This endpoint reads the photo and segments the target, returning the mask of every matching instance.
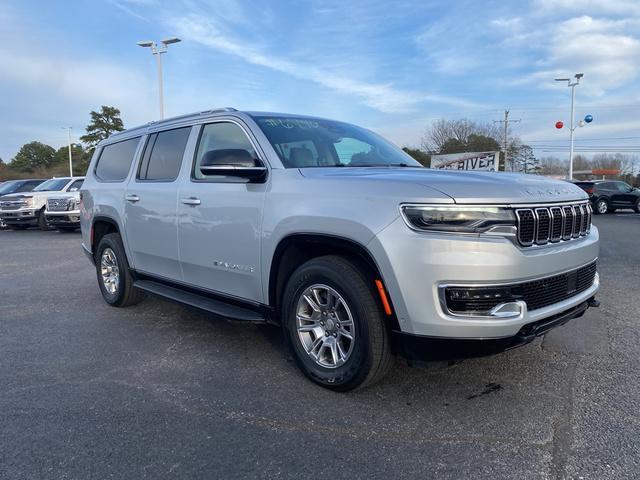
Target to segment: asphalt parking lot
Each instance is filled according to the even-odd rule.
[[[279,332],[273,328],[229,323],[153,297],[129,309],[114,309],[102,302],[93,268],[80,250],[80,235],[35,231],[0,231],[0,479],[201,478],[436,478],[601,479],[640,478],[640,354],[640,300],[640,214],[622,213],[594,218],[601,231],[601,306],[526,347],[497,356],[467,361],[449,368],[411,368],[399,362],[384,382],[358,393],[336,394],[311,384],[283,354]]]

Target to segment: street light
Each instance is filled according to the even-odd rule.
[[[574,141],[574,111],[575,91],[575,87],[580,83],[580,79],[585,75],[583,73],[579,73],[574,75],[575,81],[570,78],[556,78],[555,81],[566,82],[571,89],[571,102],[570,135],[570,148],[569,171],[569,180],[572,180],[573,176],[573,163]]]
[[[61,127],[62,129],[66,129],[68,132],[68,146],[69,166],[69,173],[70,177],[73,177],[72,156],[72,151],[71,132],[72,128],[73,127],[70,126],[66,127]]]
[[[158,87],[159,97],[160,120],[164,118],[163,82],[162,75],[162,64],[161,55],[167,52],[168,45],[177,43],[181,41],[178,37],[170,37],[161,41],[161,47],[157,46],[156,42],[152,41],[140,41],[136,43],[141,47],[146,48],[150,48],[152,53],[156,57],[157,65]]]

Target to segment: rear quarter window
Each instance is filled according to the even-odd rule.
[[[106,181],[121,181],[125,180],[131,167],[140,138],[139,137],[104,146],[102,150],[95,169],[95,175],[99,180]]]

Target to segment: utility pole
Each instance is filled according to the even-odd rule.
[[[509,110],[505,109],[504,114],[504,120],[494,120],[494,123],[504,123],[504,139],[503,137],[504,144],[503,148],[504,148],[505,171],[507,171],[508,159],[508,128],[509,122],[517,123],[521,121],[520,119],[516,120],[509,120]],[[511,171],[513,171],[513,164],[511,167]]]
[[[69,174],[72,178],[73,176],[72,155],[72,150],[71,133],[72,127],[71,126],[67,127],[62,127],[62,128],[67,130],[68,132],[68,146],[69,166]]]

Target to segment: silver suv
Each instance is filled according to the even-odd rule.
[[[527,175],[429,170],[371,131],[345,123],[317,118],[274,113],[240,112],[228,107],[165,120],[116,134],[98,145],[81,192],[80,215],[84,250],[96,266],[99,287],[107,303],[119,307],[135,304],[145,291],[237,321],[280,324],[296,363],[310,379],[330,389],[347,390],[373,383],[386,373],[395,354],[413,361],[451,360],[495,353],[524,344],[596,306],[598,238],[586,192],[571,184]]]

